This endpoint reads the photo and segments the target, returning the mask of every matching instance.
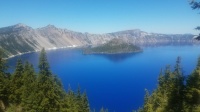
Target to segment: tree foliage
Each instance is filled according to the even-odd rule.
[[[78,90],[78,91],[74,93],[70,88],[68,92],[67,92],[63,89],[61,81],[60,81],[56,75],[52,74],[47,58],[44,48],[41,52],[39,60],[39,73],[36,73],[33,67],[34,66],[27,62],[24,65],[21,59],[17,60],[16,68],[14,72],[9,79],[9,76],[5,72],[7,67],[6,66],[5,59],[4,61],[1,57],[1,51],[0,54],[0,112],[88,112],[90,111],[88,98],[87,97],[86,93],[81,93],[80,86]]]
[[[182,69],[181,66],[181,61],[180,57],[178,57],[173,71],[171,70],[170,66],[166,66],[164,73],[161,69],[161,72],[158,79],[158,87],[150,94],[148,90],[145,90],[146,92],[144,99],[144,103],[143,107],[138,110],[138,112],[199,112],[200,110],[200,56],[198,59],[197,66],[190,76],[189,75],[186,79],[183,75]]]
[[[22,80],[22,75],[24,70],[22,62],[22,60],[20,59],[17,60],[16,68],[12,76],[11,75],[10,86],[10,93],[11,93],[9,97],[9,101],[18,105],[19,104],[21,103],[21,97],[22,93],[21,91],[23,83],[22,81],[23,79]]]
[[[86,92],[81,92],[80,85],[75,93],[69,85],[67,92],[63,89],[62,84],[58,77],[51,72],[47,57],[44,49],[43,49],[40,56],[39,63],[39,73],[36,73],[33,67],[30,63],[26,62],[24,65],[21,59],[17,60],[16,68],[13,74],[6,73],[7,66],[5,60],[1,56],[1,51],[0,54],[0,112],[90,112],[90,108],[88,98]],[[144,103],[143,107],[138,110],[138,112],[200,112],[200,57],[198,58],[197,65],[193,72],[187,77],[184,77],[183,72],[181,65],[181,59],[182,58],[178,57],[175,65],[173,70],[168,64],[165,69],[160,72],[158,80],[158,85],[156,89],[152,92],[145,90],[146,93],[144,99]],[[102,107],[100,112],[108,112],[108,110]]]
[[[191,0],[190,2],[190,6],[191,4],[192,9],[200,9],[200,2],[196,0]]]
[[[8,103],[8,92],[9,94],[8,89],[8,85],[9,77],[7,73],[6,72],[7,69],[6,62],[3,58],[3,51],[4,50],[0,49],[0,105],[3,105],[1,106],[0,107],[0,111],[6,110],[5,109],[5,105],[9,104]]]
[[[190,0],[190,4],[192,9],[195,10],[199,10],[200,8],[200,1],[196,0]],[[194,29],[199,30],[200,30],[200,26],[198,26]],[[199,36],[196,37],[197,40],[200,40],[200,33]]]
[[[126,53],[141,52],[142,50],[141,48],[132,44],[128,43],[121,39],[113,38],[115,39],[113,39],[106,43],[102,45],[94,47],[90,47],[83,50],[84,54],[103,54],[101,53],[106,54],[111,54]]]

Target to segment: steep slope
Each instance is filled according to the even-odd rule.
[[[173,44],[175,45],[184,44],[182,45],[191,44],[195,44],[200,43],[192,38],[194,37],[194,36],[190,34],[163,34],[153,33],[149,33],[136,29],[138,30],[132,30],[122,31],[118,32],[110,33],[109,34],[115,37],[120,37],[131,43],[135,44],[133,45],[146,46],[150,46],[167,45]]]
[[[35,39],[35,37],[39,36],[36,34],[35,33],[33,28],[32,30],[32,28],[22,24],[17,24],[17,25],[6,27],[0,29],[0,47],[4,49],[5,50],[7,55],[16,54],[20,54],[18,53],[33,51],[38,48],[39,45]]]
[[[114,38],[122,38],[123,40],[138,46],[154,46],[161,45],[176,44],[174,45],[181,44],[196,44],[200,43],[193,39],[193,35],[187,34],[183,35],[181,34],[171,35],[163,34],[149,33],[142,31],[138,30],[129,30],[111,33],[105,34],[95,34],[76,32],[65,29],[56,28],[55,26],[51,25],[49,25],[45,27],[34,29],[26,25],[22,24],[16,24],[16,25],[0,28],[0,48],[3,48],[5,51],[7,56],[10,56],[22,53],[36,51],[40,50],[44,47],[46,49],[50,49],[68,47],[81,46],[85,46],[90,45],[94,46],[98,45],[103,44]]]
[[[88,43],[85,37],[82,33],[74,32],[63,29],[56,28],[56,27],[52,25],[48,25],[48,26],[41,28],[36,29],[36,30],[42,37],[47,39],[48,41],[49,42],[56,47],[62,47],[68,45],[72,46],[73,45],[84,45]]]

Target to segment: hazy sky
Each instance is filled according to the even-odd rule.
[[[83,32],[96,33],[105,33],[131,29],[140,29],[144,31],[158,33],[166,33],[171,34],[178,33],[191,33],[196,34],[199,32],[194,30],[195,26],[200,25],[200,15],[197,10],[192,10],[189,4],[188,0],[0,0],[0,27],[10,26],[19,23],[23,23],[34,28],[42,27],[51,24],[61,28],[65,28],[71,30]]]

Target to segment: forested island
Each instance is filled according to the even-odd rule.
[[[83,53],[86,54],[114,54],[129,53],[141,52],[142,50],[141,48],[130,43],[128,43],[121,39],[115,38],[110,41],[102,45],[94,47],[89,47],[85,49],[84,49]]]

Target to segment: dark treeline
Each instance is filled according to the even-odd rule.
[[[61,81],[55,75],[54,76],[50,70],[46,55],[44,48],[41,52],[39,60],[39,73],[36,73],[33,67],[30,63],[26,62],[24,65],[20,59],[17,62],[15,71],[11,74],[12,73],[6,73],[7,68],[5,60],[4,61],[2,57],[3,53],[0,53],[0,112],[88,112],[90,111],[88,99],[86,93],[87,92],[81,93],[80,87],[79,86],[77,90],[78,91],[74,92],[69,87],[67,92],[63,89]]]
[[[183,77],[183,71],[181,67],[181,60],[178,56],[173,72],[170,67],[171,66],[167,66],[164,71],[161,70],[158,80],[158,87],[150,94],[148,90],[145,90],[146,94],[144,99],[144,103],[143,107],[138,110],[138,112],[200,112],[200,56],[198,59],[197,65],[193,72],[187,77]]]

